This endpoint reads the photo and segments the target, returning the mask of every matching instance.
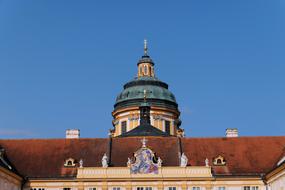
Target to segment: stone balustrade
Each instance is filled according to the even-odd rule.
[[[125,167],[110,167],[106,168],[98,167],[88,167],[78,168],[77,178],[94,179],[123,179],[121,178],[138,179],[142,178],[144,179],[148,178],[155,179],[162,178],[160,179],[167,178],[212,178],[211,167],[199,166],[191,166],[189,167],[163,167],[159,168],[159,170],[158,174],[131,174],[130,169],[131,168]]]

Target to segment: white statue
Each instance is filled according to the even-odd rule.
[[[157,162],[158,167],[161,167],[162,166],[162,162],[163,162],[159,156]]]
[[[186,167],[188,162],[188,159],[184,153],[182,153],[180,160],[180,167]]]
[[[145,148],[146,148],[146,144],[148,141],[145,137],[141,140],[142,144],[142,147]]]
[[[207,157],[205,160],[205,166],[208,167],[209,167],[209,161]]]
[[[108,166],[108,158],[106,154],[107,153],[105,153],[102,158],[102,166],[103,168],[107,168]]]
[[[79,162],[79,167],[82,168],[83,168],[83,160],[81,158]]]
[[[127,167],[131,167],[131,160],[132,159],[128,158],[127,165]]]

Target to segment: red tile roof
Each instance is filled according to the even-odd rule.
[[[16,140],[0,140],[0,144],[6,151],[7,156],[22,176],[33,178],[47,178],[74,177],[76,174],[76,167],[72,168],[68,168],[64,167],[64,161],[70,157],[78,161],[83,158],[85,167],[101,167],[101,158],[105,152],[110,158],[111,166],[126,166],[127,158],[132,157],[133,153],[141,147],[140,137],[129,137],[125,138],[113,138],[111,142],[109,138],[101,139],[38,139]],[[147,146],[153,150],[163,161],[163,166],[179,166],[179,156],[183,151],[189,159],[189,164],[193,166],[201,166],[205,165],[205,158],[209,159],[212,166],[212,159],[219,155],[223,156],[227,162],[226,166],[213,166],[213,171],[215,175],[259,175],[267,172],[273,169],[284,150],[285,144],[285,136],[281,137],[249,137],[227,138],[181,138],[181,144],[178,137],[147,137],[148,141]]]
[[[188,157],[191,165],[204,165],[205,158],[208,158],[210,162],[210,165],[212,165],[212,159],[219,155],[223,156],[226,160],[226,166],[217,166],[213,167],[213,170],[216,175],[246,175],[267,173],[269,171],[275,166],[276,162],[284,150],[285,148],[285,136],[281,137],[248,137],[226,138],[190,138],[182,139],[183,150]]]
[[[60,177],[70,177],[76,175],[76,168],[70,168],[64,167],[64,161],[70,157],[74,159],[78,162],[82,158],[84,161],[84,166],[100,166],[101,162],[101,158],[106,151],[108,146],[108,139],[34,139],[30,140],[0,140],[0,145],[4,148],[9,159],[20,173],[22,176],[35,177],[51,178]]]

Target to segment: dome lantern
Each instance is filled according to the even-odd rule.
[[[147,40],[144,40],[144,54],[139,61],[137,65],[138,67],[138,72],[137,76],[140,77],[146,77],[144,76],[151,77],[155,77],[154,68],[154,64],[152,60],[148,54]]]

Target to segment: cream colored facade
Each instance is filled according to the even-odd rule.
[[[220,190],[223,186],[227,190],[243,190],[245,186],[258,187],[258,190],[266,190],[266,186],[261,178],[256,177],[244,178],[215,178],[211,172],[211,167],[203,167],[192,166],[188,167],[161,167],[158,174],[131,174],[129,167],[118,167],[104,168],[94,167],[78,168],[78,173],[76,179],[72,180],[31,180],[26,185],[24,189],[29,190],[32,188],[50,190],[63,190],[63,188],[71,188],[71,190],[94,190],[91,188],[96,188],[96,190],[113,190],[116,188],[120,188],[120,190],[137,190],[138,187],[151,187],[152,190],[168,190],[174,186],[177,190],[192,190],[198,187],[202,190]]]
[[[285,190],[285,161],[284,163],[267,175],[267,178],[268,190]]]
[[[4,168],[0,167],[0,190],[21,190],[22,178],[17,175],[11,172]]]

